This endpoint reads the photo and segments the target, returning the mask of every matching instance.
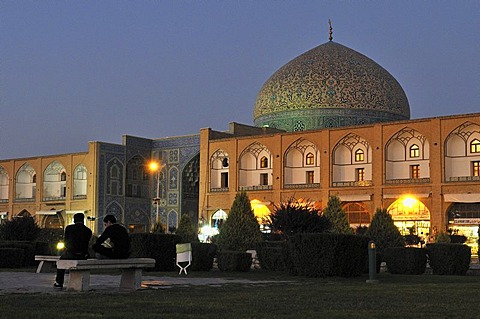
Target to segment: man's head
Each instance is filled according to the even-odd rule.
[[[107,227],[111,225],[116,223],[117,222],[115,216],[113,215],[106,215],[103,220],[105,228],[106,227]]]
[[[73,219],[74,223],[82,223],[82,224],[84,223],[84,219],[85,217],[83,213],[75,213]]]

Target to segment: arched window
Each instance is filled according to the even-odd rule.
[[[73,198],[76,199],[86,198],[87,192],[87,170],[85,166],[86,165],[80,164],[75,168],[74,172],[73,177],[74,175],[73,184]]]
[[[470,147],[470,152],[473,153],[480,153],[480,141],[477,139],[475,139],[471,142]]]
[[[310,152],[306,155],[306,165],[314,165],[314,154]]]
[[[67,173],[63,172],[61,174],[61,181],[66,181],[66,174]]]
[[[363,162],[364,160],[364,151],[361,149],[357,149],[355,152],[355,162]]]
[[[260,163],[260,167],[263,168],[268,168],[268,161],[267,156],[266,158],[265,156],[261,158]]]
[[[416,158],[420,156],[419,151],[419,146],[417,144],[413,144],[410,148],[410,157],[412,158]]]

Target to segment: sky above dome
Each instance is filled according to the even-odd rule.
[[[328,41],[328,19],[332,19],[334,40],[367,56],[389,71],[402,86],[409,100],[412,119],[480,112],[480,1],[461,1],[241,1],[17,1],[0,2],[0,92],[1,96],[0,159],[87,151],[88,141],[120,143],[124,134],[153,138],[182,135],[197,134],[201,128],[210,127],[216,130],[226,130],[232,121],[253,125],[253,110],[257,94],[265,81],[284,64],[310,49]]]

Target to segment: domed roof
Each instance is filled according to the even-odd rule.
[[[258,94],[255,105],[254,114],[254,122],[257,127],[267,126],[292,131],[298,131],[323,128],[366,124],[370,123],[410,119],[410,113],[409,104],[405,93],[400,85],[391,74],[371,59],[343,45],[330,41],[312,49],[290,61],[271,76],[265,83]]]

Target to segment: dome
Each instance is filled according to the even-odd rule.
[[[373,123],[400,120],[408,120],[410,116],[410,110],[408,100],[401,86],[391,74],[371,59],[343,45],[330,41],[314,48],[297,57],[282,67],[265,82],[257,96],[254,112],[254,125],[260,127],[267,126],[290,131],[298,131]]]

